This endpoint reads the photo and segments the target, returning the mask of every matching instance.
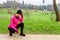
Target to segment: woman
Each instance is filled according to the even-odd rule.
[[[16,14],[11,17],[9,27],[8,25],[9,34],[10,36],[14,35],[12,34],[16,32],[17,34],[18,32],[18,30],[21,26],[21,30],[20,34],[21,36],[25,36],[25,34],[23,32],[24,26],[23,19],[23,15],[21,10],[18,10]],[[19,22],[20,22],[20,23],[19,24]]]

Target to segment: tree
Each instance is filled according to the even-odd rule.
[[[45,2],[45,0],[43,0],[43,5]]]
[[[59,15],[59,11],[56,3],[56,0],[53,0],[53,5],[56,15],[56,21],[60,21]]]

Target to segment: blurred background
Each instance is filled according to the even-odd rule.
[[[0,3],[0,33],[8,33],[8,26],[11,16],[15,14],[17,10],[21,9],[23,13],[24,17],[24,19],[25,27],[24,32],[28,34],[60,34],[60,21],[59,23],[60,19],[60,15],[59,17],[60,11],[60,0],[1,0]]]

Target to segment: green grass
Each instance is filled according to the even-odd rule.
[[[24,17],[24,25],[25,23],[24,28],[24,33],[29,34],[60,34],[60,22],[56,22],[55,19],[56,18],[54,13],[52,12],[46,12],[37,10],[37,12],[36,12],[33,10],[29,10],[29,14],[26,14],[28,13],[24,10],[23,9]],[[0,33],[8,33],[8,28],[9,20],[12,15],[11,14],[7,14],[7,9],[4,9],[0,11]],[[54,20],[51,20],[51,13],[53,15],[52,18]],[[13,13],[15,13],[14,10]],[[47,13],[49,14],[46,14]],[[28,15],[29,15],[29,16],[28,17]]]

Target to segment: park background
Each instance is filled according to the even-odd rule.
[[[1,34],[5,34],[8,33],[8,26],[10,18],[13,14],[15,14],[18,9],[21,9],[23,11],[24,19],[24,25],[25,23],[24,28],[25,26],[24,31],[26,34],[60,34],[60,24],[59,20],[56,20],[56,12],[55,12],[53,4],[47,4],[47,5],[44,3],[48,2],[44,0],[39,2],[43,2],[41,4],[43,5],[30,4],[31,3],[27,4],[29,3],[25,3],[25,0],[22,0],[20,4],[20,2],[16,2],[19,0],[12,0],[14,1],[10,0],[4,0],[7,2],[0,3],[0,32]],[[55,4],[57,5],[58,11],[59,13],[60,9],[60,3]],[[58,2],[57,0],[56,2]],[[53,3],[53,2],[52,1],[52,3]],[[38,2],[38,4],[39,4],[39,3]]]

